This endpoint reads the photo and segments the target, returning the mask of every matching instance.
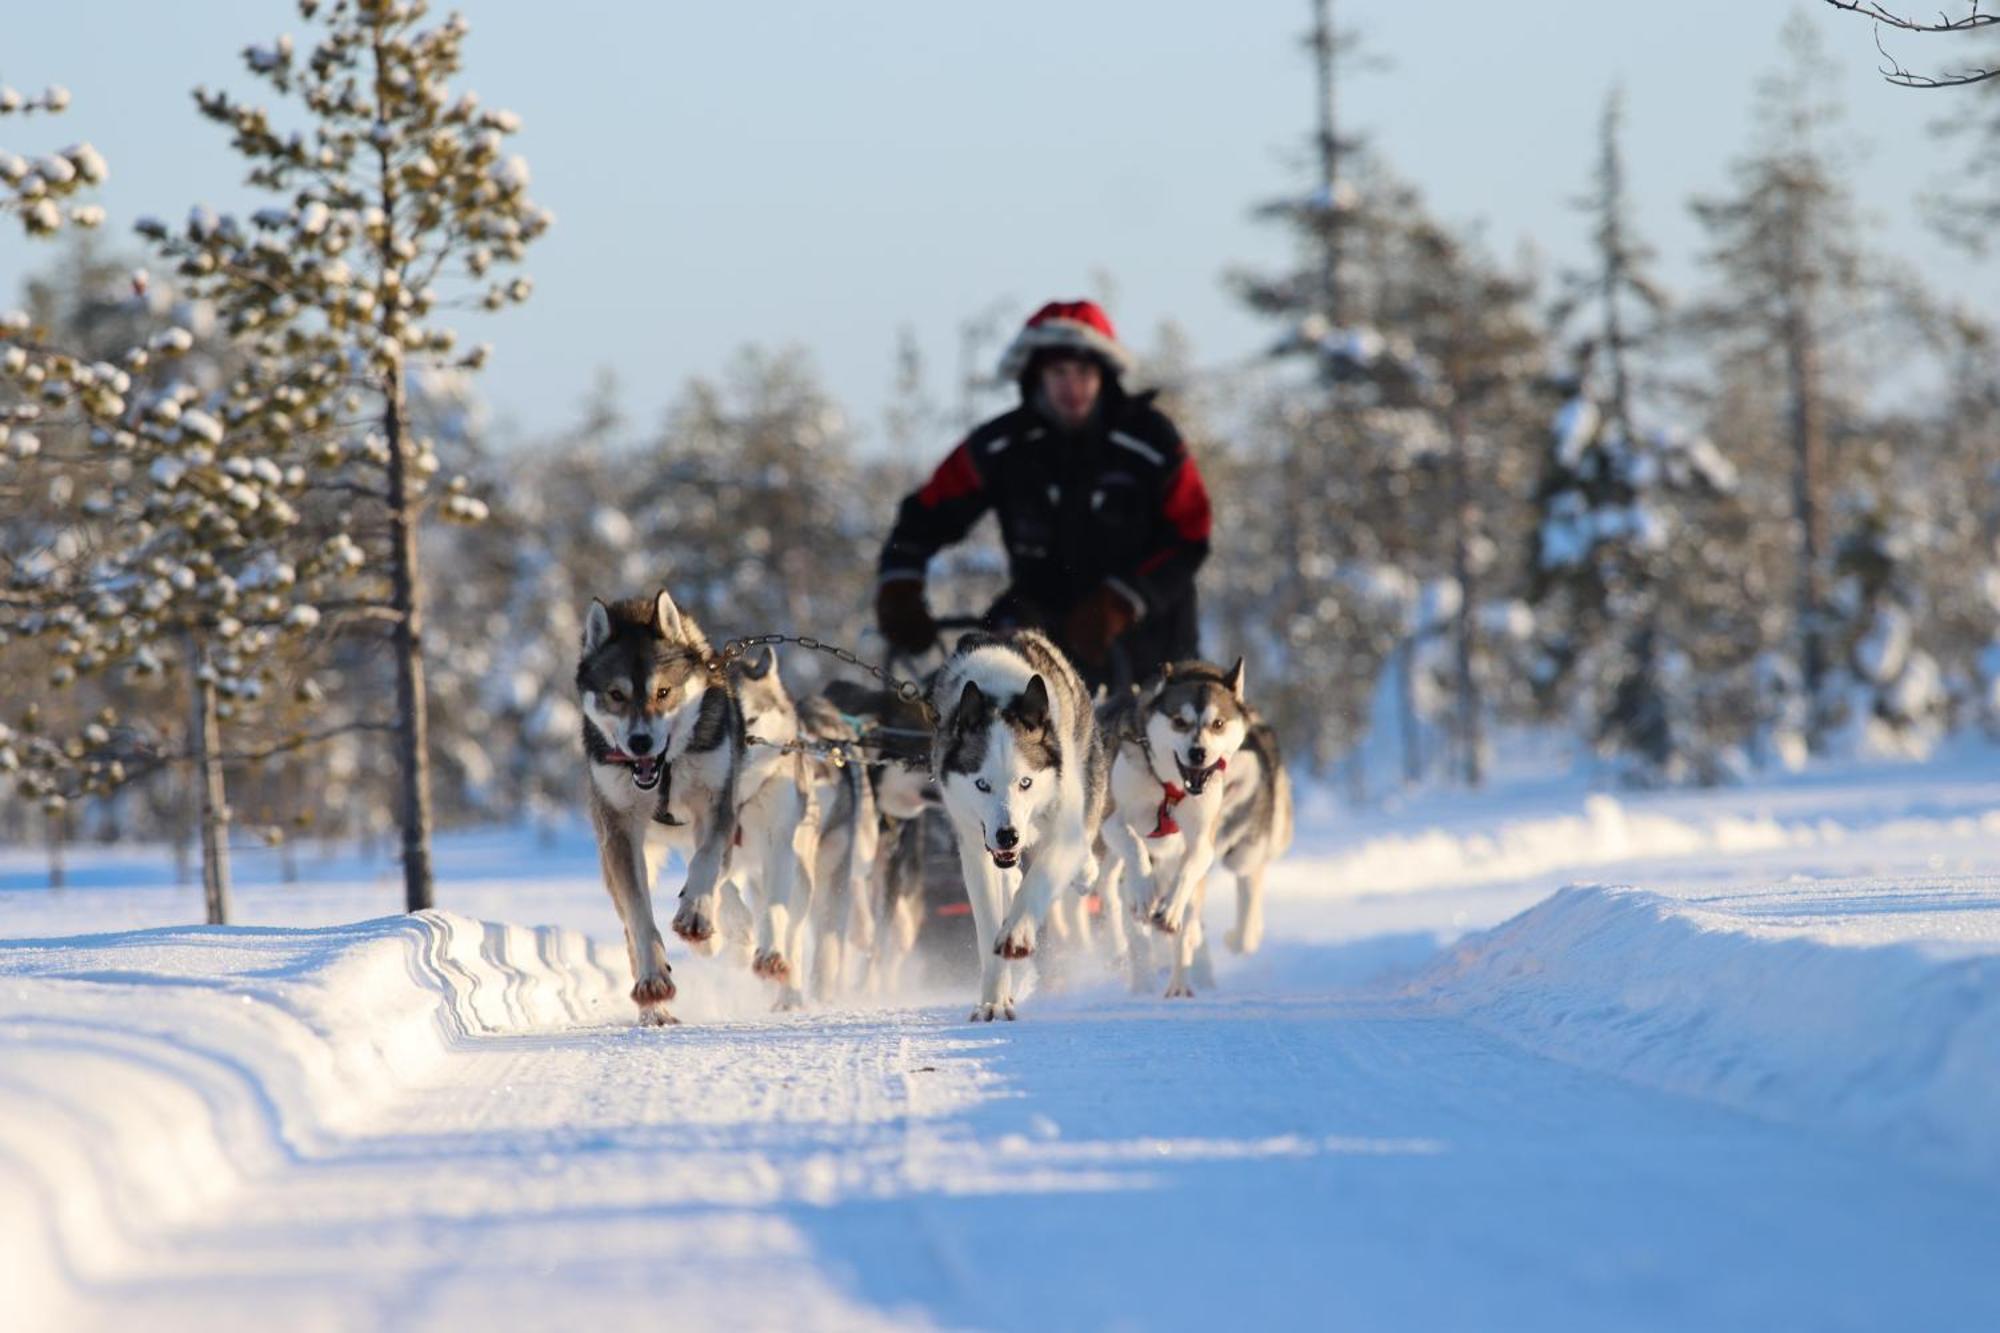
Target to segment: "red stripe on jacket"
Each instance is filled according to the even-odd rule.
[[[961,443],[944,461],[929,480],[917,493],[917,500],[923,507],[930,509],[977,492],[983,483],[973,461],[969,443]]]
[[[1169,483],[1161,512],[1181,542],[1205,542],[1210,539],[1213,519],[1209,497],[1203,480],[1192,458],[1186,456],[1178,465]],[[1166,563],[1176,551],[1171,546],[1153,554],[1139,565],[1140,574],[1150,574]]]

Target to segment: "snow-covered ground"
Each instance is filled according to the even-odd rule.
[[[675,1327],[2000,1328],[2000,756],[1975,750],[1923,768],[1853,769],[1737,791],[1610,797],[1551,780],[1361,815],[1309,803],[1298,849],[1275,877],[1269,945],[1251,960],[1222,959],[1216,993],[1170,1004],[1093,978],[1028,1000],[1016,1025],[966,1026],[964,996],[929,994],[773,1017],[756,984],[719,963],[675,958],[685,1027],[631,1026],[623,954],[586,838],[487,832],[442,841],[441,913],[401,918],[394,867],[348,855],[303,862],[301,883],[281,884],[266,853],[239,857],[238,928],[189,928],[200,907],[157,851],[73,853],[69,889],[50,891],[34,850],[0,852],[0,1327],[572,1327],[597,1315]]]

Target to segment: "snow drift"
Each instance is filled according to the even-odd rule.
[[[423,1079],[455,1045],[473,1036],[588,1022],[620,997],[624,958],[574,932],[483,923],[444,913],[426,913],[327,929],[189,928],[0,944],[0,1279],[12,1328],[65,1324],[73,1297],[141,1259],[145,1237],[201,1213],[257,1174],[306,1158],[327,1138],[364,1127],[372,1111]]]
[[[1930,940],[1887,945],[1855,944],[1856,931],[1769,920],[1626,887],[1569,887],[1490,931],[1467,937],[1421,974],[1410,988],[1466,1019],[1549,1057],[1788,1122],[1866,1137],[1912,1158],[1989,1178],[2000,1173],[2000,956],[1989,939],[1951,943],[1952,926],[1941,925]],[[1975,914],[1984,928],[2000,907],[1987,891],[1972,886],[1943,908]],[[1850,897],[1895,902],[1895,889],[1878,884],[1851,888]]]

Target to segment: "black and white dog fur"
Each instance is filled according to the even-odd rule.
[[[1151,985],[1151,945],[1146,926],[1174,937],[1168,997],[1192,996],[1190,974],[1203,947],[1201,916],[1207,878],[1216,861],[1230,801],[1227,774],[1256,721],[1244,699],[1244,665],[1240,658],[1228,672],[1201,661],[1169,664],[1156,681],[1107,706],[1104,724],[1115,746],[1110,781],[1112,812],[1103,823],[1103,837],[1112,858],[1099,884],[1114,949],[1121,945],[1129,960],[1134,990]],[[1139,932],[1127,934],[1120,888],[1128,889]],[[1258,789],[1254,782],[1238,788],[1239,798]],[[1261,863],[1257,905],[1261,913]]]
[[[1047,637],[1025,629],[1004,635],[974,634],[963,637],[933,683],[930,699],[936,722],[930,762],[955,833],[980,951],[981,991],[972,1019],[1014,1018],[1011,965],[1035,952],[1037,928],[1058,892],[1066,890],[1089,865],[1105,798],[1105,764],[1089,694],[1074,669]]]
[[[589,606],[576,680],[581,701],[591,820],[597,837],[605,882],[623,923],[635,981],[631,994],[644,1024],[674,1023],[667,1007],[676,992],[650,898],[663,851],[680,850],[689,865],[674,929],[691,938],[691,905],[713,900],[727,872],[738,826],[736,792],[744,755],[743,720],[729,683],[710,669],[711,653],[701,629],[662,591],[653,596]]]

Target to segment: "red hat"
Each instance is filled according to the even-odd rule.
[[[1131,371],[1134,359],[1118,340],[1109,316],[1094,301],[1048,302],[1031,316],[1004,353],[1000,365],[1001,379],[1017,379],[1025,372],[1034,354],[1046,351],[1065,351],[1095,357],[1114,375]]]

